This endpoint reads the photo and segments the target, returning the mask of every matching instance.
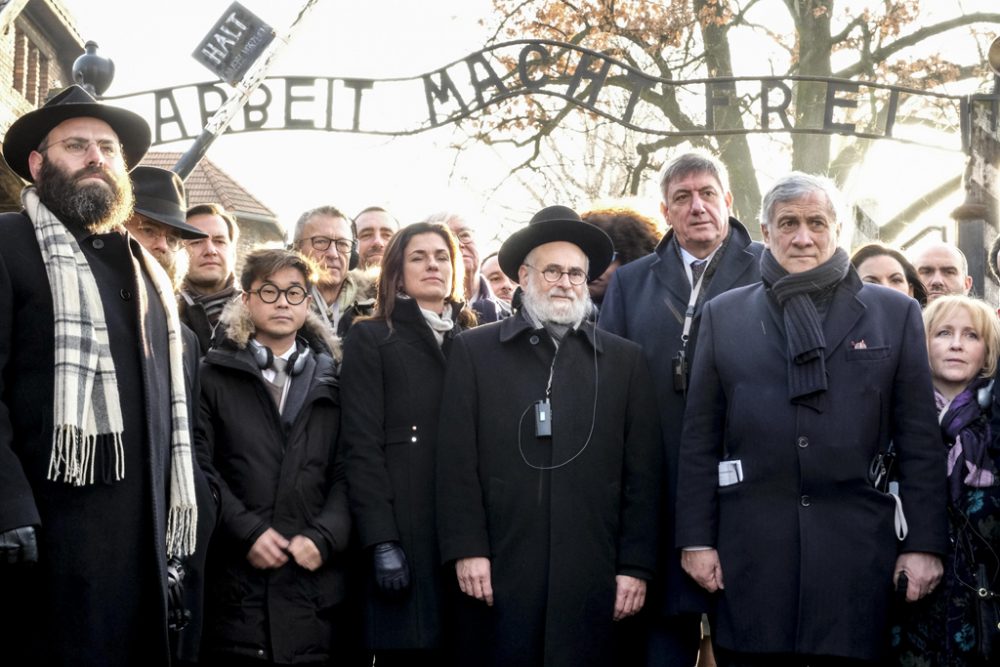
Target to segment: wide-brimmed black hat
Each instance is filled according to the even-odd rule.
[[[582,220],[578,214],[568,207],[556,205],[544,208],[533,216],[528,225],[511,235],[501,246],[498,253],[498,263],[505,274],[513,280],[517,281],[519,268],[530,251],[536,247],[551,242],[562,241],[571,243],[578,246],[589,259],[589,277],[595,278],[603,274],[613,260],[614,251],[613,242],[605,232],[596,226]]]
[[[13,171],[29,182],[33,182],[28,163],[28,154],[36,150],[51,130],[65,120],[80,117],[93,117],[104,121],[113,129],[122,145],[126,163],[131,168],[139,163],[148,150],[151,142],[151,130],[146,121],[139,115],[125,109],[100,103],[78,85],[72,85],[62,91],[43,106],[26,114],[15,121],[7,131],[3,143],[3,157]]]
[[[178,230],[182,238],[190,239],[207,238],[207,234],[186,222],[186,202],[183,182],[175,172],[156,167],[142,165],[135,168],[131,173],[135,198],[134,212]]]

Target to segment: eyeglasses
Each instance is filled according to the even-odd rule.
[[[548,266],[543,271],[525,263],[524,266],[540,272],[547,282],[552,283],[558,283],[563,275],[567,276],[571,285],[577,286],[587,282],[588,277],[586,272],[581,269],[575,268],[565,271],[558,267],[554,266]]]
[[[132,234],[140,240],[146,243],[153,243],[162,238],[168,249],[172,252],[177,252],[184,244],[179,234],[160,226],[142,222],[134,224],[128,225],[128,229]]]
[[[287,303],[294,306],[302,303],[308,295],[306,291],[303,287],[295,285],[285,289],[280,289],[276,286],[270,283],[266,283],[256,290],[251,290],[251,293],[256,294],[264,303],[269,304],[277,302],[278,298],[283,294]]]
[[[352,239],[334,239],[324,236],[314,236],[304,238],[299,240],[300,244],[308,240],[314,250],[325,251],[330,247],[331,243],[335,245],[338,252],[342,254],[349,254],[355,247],[356,241]]]
[[[458,241],[462,244],[469,244],[474,242],[474,237],[471,231],[467,229],[460,229],[455,235]]]
[[[79,137],[71,137],[61,140],[55,141],[40,147],[37,152],[43,152],[55,145],[61,144],[66,152],[70,155],[78,157],[86,154],[92,145],[96,145],[103,156],[109,159],[120,157],[122,153],[122,147],[120,143],[110,140],[90,140]]]

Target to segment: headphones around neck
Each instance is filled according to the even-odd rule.
[[[309,346],[300,338],[296,338],[296,350],[288,357],[287,362],[288,374],[291,376],[296,376],[304,370],[310,351]],[[270,348],[260,344],[255,340],[251,340],[250,350],[256,363],[261,370],[265,370],[272,367],[274,358],[273,353]]]
[[[349,270],[353,270],[357,268],[359,264],[360,259],[359,254],[359,241],[355,237],[352,241],[351,251],[349,257]]]

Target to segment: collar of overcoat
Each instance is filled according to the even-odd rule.
[[[452,309],[452,320],[456,323],[452,330],[446,333],[443,345],[439,345],[430,327],[427,323],[416,300],[411,298],[397,298],[393,309],[392,318],[395,326],[401,324],[416,333],[430,354],[440,361],[443,366],[446,362],[446,355],[451,341],[455,335],[461,331],[461,327],[458,323],[458,318],[464,304],[458,303],[447,303]]]
[[[753,242],[746,227],[735,218],[729,217],[730,232],[724,256],[719,258],[716,268],[704,297],[700,298],[696,313],[700,313],[702,305],[709,299],[734,287],[740,278],[758,259],[756,255],[748,249]],[[656,258],[649,269],[678,302],[687,303],[691,294],[691,286],[679,256],[673,246],[674,230],[670,229],[663,237],[654,251]]]
[[[866,312],[867,308],[858,296],[863,284],[853,267],[849,267],[845,277],[837,286],[823,322],[823,332],[826,344],[825,359],[829,358]],[[761,283],[761,287],[765,290],[767,307],[779,336],[767,337],[781,348],[783,355],[787,354],[787,337],[785,333],[783,311],[769,289]]]
[[[509,342],[528,332],[538,331],[527,317],[522,307],[514,315],[501,321],[499,325],[499,338],[501,343]],[[602,345],[593,322],[586,320],[577,328],[566,335],[578,334],[583,336],[597,352],[603,352]]]

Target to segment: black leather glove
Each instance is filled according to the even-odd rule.
[[[398,542],[386,542],[375,545],[373,554],[374,571],[376,582],[380,590],[385,593],[398,593],[407,589],[410,584],[410,574],[405,554]]]
[[[191,612],[185,608],[183,580],[185,576],[184,562],[177,558],[169,558],[167,565],[168,628],[173,631],[178,631],[186,627],[191,619]]]
[[[38,551],[35,530],[34,526],[23,526],[0,533],[0,564],[37,563],[38,559]]]

